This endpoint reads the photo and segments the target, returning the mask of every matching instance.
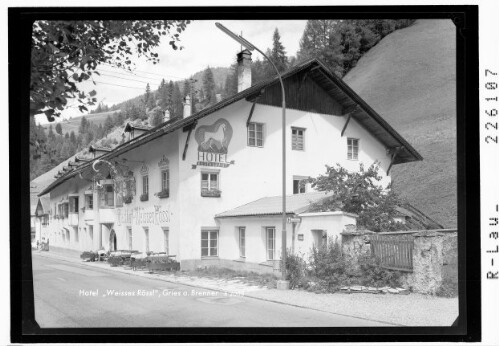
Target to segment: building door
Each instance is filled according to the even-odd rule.
[[[145,251],[146,253],[149,252],[149,229],[146,227],[144,227],[145,243]]]
[[[117,241],[116,234],[114,230],[111,230],[110,235],[109,245],[110,251],[116,251],[117,249]]]
[[[327,244],[327,234],[325,230],[312,230],[314,244],[314,247],[318,249],[321,248]]]

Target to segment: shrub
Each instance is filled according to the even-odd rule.
[[[341,246],[337,239],[331,239],[326,246],[318,248],[313,247],[310,258],[310,274],[315,277],[318,285],[328,292],[334,292],[338,290],[340,286],[352,284],[356,279],[352,276],[352,270],[349,263],[342,255]]]
[[[362,275],[362,284],[370,286],[378,287],[385,286],[395,287],[400,286],[401,272],[384,268],[380,265],[380,260],[370,255],[364,255],[359,258],[359,262],[360,268]]]
[[[306,264],[303,258],[296,254],[292,254],[288,252],[286,258],[286,278],[289,282],[290,286],[289,286],[291,290],[297,287],[306,287],[306,274],[305,272]]]

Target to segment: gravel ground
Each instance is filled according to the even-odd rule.
[[[458,298],[446,298],[429,296],[418,294],[401,295],[389,294],[379,294],[357,293],[347,294],[343,293],[327,294],[317,294],[310,292],[294,290],[286,291],[279,291],[274,289],[248,292],[247,296],[279,302],[292,305],[305,307],[328,312],[373,320],[406,326],[451,326],[458,315]]]
[[[361,318],[404,326],[451,326],[458,315],[458,298],[447,298],[430,296],[412,293],[408,295],[384,294],[352,293],[319,294],[298,290],[283,291],[275,289],[258,288],[235,280],[214,279],[203,277],[190,276],[186,273],[180,276],[172,274],[148,274],[143,271],[136,271],[126,270],[122,267],[110,267],[107,263],[99,262],[83,262],[76,258],[71,258],[55,254],[41,252],[41,256],[57,257],[68,261],[81,263],[88,266],[126,273],[132,275],[146,276],[152,278],[222,291],[239,292],[246,296],[270,301],[328,312],[336,314]]]

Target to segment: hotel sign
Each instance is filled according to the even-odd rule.
[[[151,225],[164,225],[169,224],[170,220],[170,212],[162,206],[155,206],[151,208],[138,207],[128,208],[127,207],[114,209],[116,213],[117,219],[117,225],[142,225],[146,226]]]
[[[195,138],[198,144],[198,158],[197,163],[192,167],[200,166],[223,167],[227,167],[231,164],[234,164],[234,161],[228,161],[227,156],[229,144],[232,137],[233,131],[229,122],[222,118],[211,125],[204,125],[198,127],[195,133]]]

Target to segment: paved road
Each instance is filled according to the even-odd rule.
[[[381,323],[352,317],[348,317],[275,303],[242,296],[229,296],[224,293],[146,278],[139,277],[86,266],[41,256],[34,253],[33,258],[35,309],[36,320],[42,328],[89,327],[279,327],[366,326],[389,326]]]

